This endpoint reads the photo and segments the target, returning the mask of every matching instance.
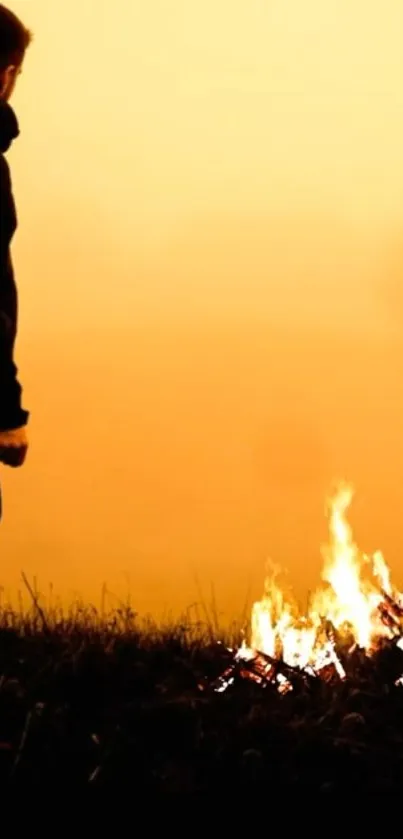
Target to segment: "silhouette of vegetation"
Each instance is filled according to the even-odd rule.
[[[394,684],[403,667],[403,652],[395,648],[383,650],[370,662],[358,659],[352,663],[346,682],[303,681],[283,696],[272,686],[263,689],[251,680],[239,679],[223,694],[212,689],[231,657],[226,645],[241,639],[233,637],[212,640],[213,627],[204,619],[158,627],[151,621],[141,621],[128,604],[108,612],[77,603],[65,613],[58,605],[43,611],[34,600],[30,609],[17,612],[3,602],[0,612],[0,779],[3,786],[38,790],[91,788],[129,790],[155,794],[250,790],[275,794],[305,791],[326,797],[360,791],[400,795],[403,766],[403,689]]]

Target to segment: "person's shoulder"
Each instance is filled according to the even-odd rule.
[[[2,171],[10,172],[10,169],[9,164],[6,157],[4,153],[0,152],[0,167]]]
[[[0,152],[0,188],[2,193],[11,189],[11,183],[10,168],[7,160],[4,154]]]

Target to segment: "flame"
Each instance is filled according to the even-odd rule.
[[[353,488],[342,483],[328,503],[329,543],[323,548],[324,564],[322,575],[324,585],[314,594],[306,614],[301,616],[295,603],[284,595],[276,580],[278,573],[273,573],[266,578],[264,597],[253,605],[251,618],[250,645],[244,644],[238,653],[246,659],[257,651],[271,658],[281,658],[288,666],[307,669],[316,673],[331,665],[341,678],[345,678],[345,671],[336,653],[334,632],[350,640],[350,648],[356,646],[370,654],[382,638],[393,638],[396,633],[396,624],[383,620],[382,607],[386,597],[392,598],[397,608],[402,608],[402,596],[394,590],[390,578],[390,572],[381,553],[377,551],[370,557],[360,552],[354,541],[351,528],[347,520],[347,512],[353,496]]]

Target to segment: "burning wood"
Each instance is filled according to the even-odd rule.
[[[314,594],[308,613],[301,616],[295,604],[284,596],[276,581],[276,573],[266,579],[264,596],[252,609],[249,644],[243,644],[214,686],[215,691],[222,692],[241,678],[251,679],[263,687],[273,686],[281,692],[292,690],[295,685],[320,678],[326,681],[346,679],[346,666],[354,650],[360,650],[368,660],[385,640],[403,650],[403,596],[392,587],[388,568],[380,551],[369,557],[360,552],[353,539],[346,513],[352,498],[352,488],[343,485],[330,501],[328,509],[330,542],[323,549],[325,563],[322,575],[325,585]]]

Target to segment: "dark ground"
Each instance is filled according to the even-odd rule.
[[[281,696],[271,685],[265,689],[249,680],[239,679],[224,693],[217,693],[208,686],[226,667],[226,649],[183,626],[168,630],[138,629],[132,616],[118,611],[105,627],[94,612],[83,612],[73,617],[43,624],[40,617],[23,618],[3,610],[0,620],[0,788],[67,789],[93,788],[128,791],[134,796],[167,793],[261,792],[267,795],[302,793],[323,797],[354,792],[401,795],[403,779],[403,689],[393,684],[403,670],[403,652],[389,647],[368,663],[359,658],[349,664],[349,677],[345,683],[297,682],[293,691]]]

